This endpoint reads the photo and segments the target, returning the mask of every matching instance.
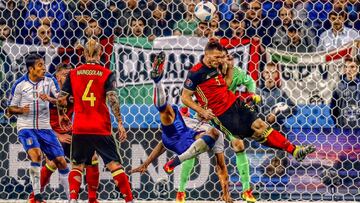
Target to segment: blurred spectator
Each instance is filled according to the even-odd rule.
[[[332,116],[335,123],[337,127],[348,128],[360,128],[360,78],[359,63],[357,60],[350,58],[345,58],[345,66],[344,70],[345,74],[341,76],[341,80],[333,92],[332,100],[330,104]]]
[[[83,33],[86,27],[88,22],[93,19],[97,21],[102,25],[103,29],[102,35],[103,34],[107,36],[111,36],[112,32],[111,28],[115,28],[116,20],[110,19],[112,15],[111,11],[107,8],[104,2],[100,0],[79,0],[75,1],[71,1],[68,5],[69,9],[69,16],[73,16],[70,20],[70,24],[71,30],[67,30],[67,35],[75,38],[70,41],[73,46],[75,40],[83,37],[84,33]]]
[[[57,41],[60,42],[60,38],[64,35],[64,30],[68,25],[67,21],[65,18],[66,4],[61,0],[36,0],[32,1],[29,1],[29,4],[27,6],[28,11],[26,15],[26,27],[31,35],[36,35],[37,31],[35,29],[42,24],[46,24],[50,26],[52,30],[56,33],[56,36],[58,36]],[[23,36],[26,36],[27,33],[22,33]]]
[[[143,18],[132,18],[130,21],[129,25],[126,30],[126,36],[131,37],[147,37],[151,34],[150,33],[146,25],[146,20]]]
[[[295,104],[291,100],[286,93],[281,90],[280,85],[280,73],[278,69],[276,64],[272,63],[267,63],[262,73],[262,77],[263,83],[260,88],[257,89],[257,94],[262,97],[262,102],[259,106],[260,110],[260,117],[261,117],[271,124],[272,127],[277,130],[282,130],[286,118],[296,114],[297,110]],[[287,104],[288,108],[285,108]],[[286,105],[279,105],[284,104]]]
[[[272,39],[272,46],[278,49],[285,50],[297,50],[301,52],[314,51],[314,46],[316,46],[316,39],[314,33],[308,28],[303,24],[301,26],[297,24],[294,20],[294,12],[292,8],[282,7],[279,11],[279,17],[281,21],[280,25],[276,27],[276,31]],[[292,32],[289,32],[289,27],[293,26]],[[290,48],[286,46],[290,45],[295,45]],[[297,36],[299,34],[300,42]]]
[[[273,37],[272,38],[272,46],[276,47],[283,43],[281,42],[285,41],[289,41],[287,39],[283,39],[287,36],[288,29],[293,23],[293,15],[294,17],[293,11],[291,8],[283,7],[279,10],[279,16],[281,23],[280,25],[276,27],[276,31]]]
[[[170,14],[170,22],[168,23],[174,24],[178,21],[184,18],[183,17],[183,16],[186,11],[186,4],[189,2],[200,2],[200,0],[147,0],[147,7],[151,9],[153,9],[159,4],[165,4],[167,12]]]
[[[295,25],[290,26],[287,32],[287,36],[285,36],[281,43],[277,46],[277,49],[284,50],[290,52],[299,52],[303,53],[308,52],[314,52],[316,49],[316,45],[312,44],[312,40],[307,36],[302,35],[301,28],[299,25],[293,24]]]
[[[293,10],[293,18],[297,23],[302,24],[306,24],[307,20],[307,11],[306,9],[308,5],[309,0],[284,0],[284,6]]]
[[[5,20],[1,19],[0,20],[0,42],[4,42],[4,41],[12,43],[14,43],[14,39],[12,35],[11,34],[11,30],[9,26],[7,25]]]
[[[172,35],[172,29],[170,29],[174,26],[168,22],[170,22],[171,15],[166,9],[166,4],[161,3],[157,5],[152,12],[152,16],[147,22],[148,26],[151,28],[152,32],[151,32],[155,37],[159,37],[170,36]]]
[[[329,13],[329,19],[331,23],[331,28],[320,35],[320,39],[318,47],[318,50],[329,50],[341,47],[343,45],[349,42],[359,38],[359,32],[351,28],[345,27],[345,22],[347,14],[343,11],[337,12],[338,11],[333,11]]]
[[[2,1],[4,5],[4,7],[0,9],[0,14],[1,12],[0,19],[6,20],[6,25],[11,28],[11,34],[10,38],[14,39],[18,41],[18,43],[23,43],[23,41],[20,37],[19,34],[21,29],[23,29],[27,10],[26,9],[26,5],[27,1],[23,1],[5,0],[6,1]]]
[[[263,19],[262,16],[262,9],[260,1],[256,0],[254,0],[247,4],[244,4],[246,12],[245,15],[245,23],[246,31],[245,36],[249,38],[258,37],[260,38],[263,44],[263,45],[268,46],[271,42],[271,37],[274,33],[274,28],[271,21],[268,19]]]
[[[235,38],[233,37],[243,38],[245,35],[245,23],[244,21],[240,21],[236,18],[235,18],[231,20],[229,24],[229,28],[230,29],[226,30],[225,35],[227,38]]]
[[[220,28],[220,23],[221,17],[219,16],[221,16],[219,12],[216,12],[212,20],[210,21],[209,26],[212,31],[212,32],[214,36],[223,37],[224,35],[221,29]]]
[[[44,25],[40,25],[40,26],[37,30],[37,35],[35,39],[34,40],[34,44],[36,45],[43,46],[47,46],[54,47],[55,44],[52,41],[52,34],[51,29],[49,25],[43,24]]]
[[[92,38],[98,40],[101,45],[102,45],[103,49],[103,51],[100,59],[104,66],[108,68],[110,67],[110,59],[113,49],[113,47],[114,37],[112,36],[109,37],[105,35],[103,35],[103,29],[99,24],[99,22],[94,19],[91,19],[87,24],[87,26],[84,31],[84,37],[80,39],[79,44],[82,47],[84,47],[88,40]]]
[[[186,6],[186,11],[183,15],[183,19],[182,19],[175,24],[173,30],[173,35],[193,35],[198,25],[198,21],[195,16],[194,13],[195,5],[201,1],[199,0],[194,0],[196,1],[190,0],[184,0],[185,8]]]
[[[214,34],[212,29],[210,28],[209,23],[201,22],[198,25],[196,30],[195,31],[195,36],[200,37],[204,37],[209,38],[213,37]]]
[[[121,14],[117,20],[118,20],[118,25],[123,28],[128,26],[131,25],[132,18],[137,19],[141,19],[139,18],[148,19],[151,17],[151,12],[148,8],[147,6],[147,2],[143,1],[131,0],[119,0],[117,3],[117,7],[121,10]],[[144,26],[148,23],[144,22]]]
[[[86,24],[90,19],[93,19],[100,20],[101,18],[106,19],[112,15],[106,10],[106,6],[104,2],[100,0],[78,0],[76,1],[71,1],[68,5],[69,10],[72,14],[74,19],[78,22],[82,24]]]
[[[316,45],[312,42],[316,41],[306,35],[306,33],[303,28],[296,24],[293,24],[285,30],[277,29],[277,33],[275,35],[273,39],[274,41],[272,44],[274,48],[285,51],[292,52],[302,52],[300,53],[309,52],[314,52],[316,49]]]

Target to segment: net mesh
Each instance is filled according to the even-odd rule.
[[[360,3],[354,0],[342,1],[289,0],[281,1],[273,0],[255,1],[246,0],[212,1],[218,9],[211,23],[199,23],[194,16],[194,9],[199,0],[176,0],[172,1],[146,0],[77,0],[73,1],[59,0],[2,0],[0,4],[0,102],[0,198],[6,202],[19,199],[26,200],[31,190],[28,172],[29,161],[17,137],[16,128],[16,117],[9,118],[4,115],[14,82],[26,72],[24,57],[31,52],[36,52],[44,56],[48,72],[53,73],[61,62],[75,67],[85,62],[83,55],[84,46],[90,37],[97,39],[103,47],[101,63],[116,73],[116,79],[122,106],[121,111],[129,137],[120,147],[124,167],[128,170],[141,164],[160,140],[159,116],[152,103],[152,82],[149,76],[150,67],[156,53],[164,50],[166,57],[164,84],[169,103],[180,104],[180,92],[188,70],[199,61],[208,38],[215,37],[226,47],[234,58],[235,65],[246,71],[256,82],[256,93],[262,96],[262,103],[258,105],[261,118],[265,118],[272,113],[277,114],[272,127],[281,131],[296,144],[314,144],[318,150],[299,164],[288,154],[264,147],[250,140],[245,140],[246,150],[250,163],[251,184],[255,195],[262,200],[335,200],[360,201],[360,80],[358,58],[359,19]],[[143,200],[169,200],[174,198],[179,184],[179,168],[169,178],[161,168],[173,154],[168,151],[148,167],[148,173],[129,175],[136,198]],[[199,156],[187,187],[187,200],[219,200],[221,188],[214,167],[215,162],[213,153],[206,153]],[[229,175],[231,197],[239,200],[242,189],[234,153],[225,140],[225,154]],[[110,174],[101,162],[99,198],[105,200],[121,198],[112,182]],[[58,175],[55,174],[45,191],[47,199],[65,199],[65,193],[58,183]],[[86,188],[83,184],[80,199],[87,199]],[[237,92],[249,91],[249,87],[238,86]],[[278,110],[288,105],[291,111]],[[118,125],[113,118],[114,129]]]

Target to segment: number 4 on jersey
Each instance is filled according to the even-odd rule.
[[[94,107],[95,101],[96,101],[96,97],[94,96],[94,92],[93,94],[91,91],[90,96],[88,96],[91,85],[92,87],[93,80],[90,80],[87,84],[86,88],[82,96],[82,100],[85,101],[90,101],[90,106],[93,107]]]

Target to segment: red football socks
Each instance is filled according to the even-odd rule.
[[[283,136],[280,132],[273,129],[267,137],[266,141],[263,144],[270,147],[283,150],[291,154],[292,154],[295,149],[295,147],[287,138]]]
[[[82,177],[82,172],[80,170],[76,169],[72,169],[69,174],[69,183],[70,195],[70,199],[78,199],[78,194],[80,189]]]
[[[97,192],[99,184],[99,171],[98,164],[94,165],[88,166],[86,168],[86,180],[88,187],[88,196],[89,202],[94,201],[97,199]]]
[[[43,191],[45,187],[50,181],[51,176],[56,169],[51,168],[51,167],[47,165],[49,164],[45,164],[41,169],[40,174],[40,181],[41,191]]]
[[[127,176],[123,170],[122,169],[118,169],[114,171],[113,170],[112,174],[115,184],[117,185],[124,198],[126,202],[129,202],[133,200],[132,192],[131,190],[129,181]]]

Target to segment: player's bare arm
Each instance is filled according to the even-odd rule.
[[[50,96],[51,95],[45,94],[39,94],[39,98],[43,100],[43,101],[47,101],[53,104],[57,104],[57,99]]]
[[[108,91],[107,94],[107,99],[112,110],[113,114],[117,120],[118,124],[119,133],[119,137],[121,142],[125,140],[127,137],[126,131],[123,125],[120,109],[120,104],[117,92],[115,91]]]
[[[23,106],[25,107],[12,106],[8,107],[7,112],[10,115],[26,114],[28,114],[30,110],[30,106],[29,104],[27,105]]]
[[[160,141],[143,164],[138,167],[131,170],[130,173],[141,173],[141,174],[147,171],[147,168],[150,163],[151,163],[166,151],[166,149],[163,144],[162,141]]]
[[[68,92],[64,91],[60,91],[60,92],[57,99],[56,100],[57,109],[59,121],[59,125],[61,129],[69,131],[71,128],[72,124],[70,119],[66,114],[67,99],[68,98],[70,94]]]
[[[192,96],[194,93],[194,91],[189,90],[185,88],[184,88],[182,92],[181,99],[181,100],[183,103],[185,105],[196,111],[201,117],[207,120],[210,120],[214,118],[215,116],[212,112],[212,110],[210,109],[204,109],[195,102],[193,101]]]

